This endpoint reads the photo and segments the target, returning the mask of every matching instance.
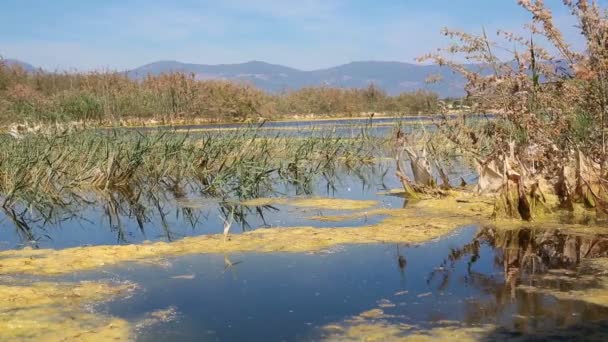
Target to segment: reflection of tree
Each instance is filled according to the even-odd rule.
[[[33,232],[31,227],[26,218],[25,211],[18,213],[12,208],[7,208],[3,207],[3,211],[5,215],[13,224],[19,237],[24,244],[31,244],[37,248],[37,239]]]
[[[541,275],[552,270],[576,268],[582,259],[604,257],[608,254],[608,235],[574,235],[555,230],[534,230],[527,228],[508,230],[499,230],[492,227],[484,227],[471,242],[457,249],[452,249],[441,265],[431,272],[427,280],[429,284],[436,284],[440,291],[446,290],[451,281],[464,281],[466,285],[478,289],[481,294],[477,298],[465,302],[464,321],[468,323],[499,323],[509,329],[524,333],[538,330],[539,327],[548,328],[607,318],[608,308],[566,300],[548,300],[547,296],[536,292],[516,291],[517,285],[522,282],[535,286],[562,287],[579,287],[587,285],[573,277],[569,280],[559,277],[557,282]],[[476,272],[473,267],[483,256],[481,249],[484,245],[491,248],[495,251],[493,265],[503,271],[504,277]],[[465,261],[467,265],[465,279],[452,279],[457,262]]]
[[[543,273],[551,269],[573,268],[577,266],[582,259],[604,257],[608,256],[608,234],[584,235],[568,234],[556,229],[546,230],[536,230],[528,228],[524,228],[509,230],[500,230],[493,227],[484,227],[471,242],[460,248],[451,250],[448,256],[437,269],[430,273],[430,280],[442,273],[449,273],[455,263],[468,257],[467,264],[468,273],[472,273],[472,266],[480,259],[480,247],[485,244],[496,251],[494,264],[502,269],[508,279]]]
[[[146,208],[140,202],[141,193],[137,193],[129,187],[125,187],[112,192],[104,192],[100,194],[100,201],[103,201],[102,206],[106,215],[110,229],[117,232],[117,242],[122,243],[127,242],[124,226],[121,219],[124,217],[129,218],[133,218],[136,222],[142,235],[144,232],[144,225],[148,220],[146,213]]]
[[[116,243],[132,243],[134,229],[145,238],[150,225],[157,224],[161,232],[159,237],[166,241],[173,241],[180,237],[174,225],[176,220],[181,226],[185,225],[195,231],[217,217],[216,210],[224,217],[232,210],[235,222],[245,231],[261,226],[270,227],[267,218],[268,214],[280,210],[273,206],[246,207],[238,203],[254,198],[293,194],[312,195],[319,191],[331,195],[344,186],[344,180],[360,182],[365,191],[374,191],[372,180],[384,169],[373,163],[366,165],[343,163],[335,163],[335,156],[322,151],[328,155],[317,160],[290,161],[276,169],[257,172],[246,169],[230,169],[231,172],[201,173],[197,179],[187,180],[180,176],[159,175],[152,181],[137,179],[118,185],[111,185],[102,190],[91,188],[87,191],[75,188],[64,188],[65,197],[57,197],[52,194],[34,193],[29,197],[6,197],[2,208],[6,222],[14,226],[18,238],[25,244],[57,238],[53,230],[64,224],[93,224],[91,214],[102,215],[103,220],[116,236]],[[182,205],[190,196],[195,201],[209,202],[213,204],[194,207]],[[242,167],[248,165],[246,161],[241,161]],[[226,164],[225,168],[234,167]]]

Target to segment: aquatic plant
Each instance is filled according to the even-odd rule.
[[[28,248],[19,250],[0,251],[0,275],[14,274],[55,275],[95,269],[127,262],[141,262],[185,255],[208,253],[226,254],[243,252],[272,253],[282,252],[289,253],[315,252],[342,245],[388,243],[421,243],[444,236],[459,227],[482,222],[488,218],[491,212],[491,206],[479,201],[467,193],[455,193],[452,197],[426,200],[415,203],[403,209],[393,209],[377,208],[351,214],[345,219],[350,219],[367,215],[379,215],[386,216],[379,223],[363,226],[327,228],[300,227],[260,229],[232,236],[228,241],[223,234],[213,234],[189,237],[170,242],[150,242],[141,244],[89,246],[57,250]],[[349,201],[350,207],[358,209],[369,208],[371,203],[364,201],[358,205],[354,201]]]
[[[312,186],[319,178],[327,180],[328,184],[335,180],[338,169],[353,170],[364,168],[376,169],[373,159],[385,141],[361,135],[349,139],[337,137],[330,133],[301,138],[280,135],[262,136],[256,126],[228,132],[191,135],[169,131],[150,132],[105,130],[46,131],[33,134],[23,133],[18,140],[8,135],[0,136],[0,142],[4,147],[0,153],[0,204],[24,234],[28,231],[28,222],[50,222],[54,218],[73,215],[78,207],[96,204],[102,206],[107,215],[111,227],[121,234],[122,229],[121,216],[134,217],[141,229],[148,220],[150,207],[164,217],[161,203],[169,201],[187,202],[189,198],[210,199],[226,210],[225,217],[232,211],[235,221],[245,226],[245,212],[251,210],[235,204],[251,199],[275,195],[280,191],[294,190],[295,194],[304,195],[312,193]],[[34,237],[25,234],[28,242]]]
[[[562,209],[573,210],[575,204],[596,208],[600,218],[608,212],[606,181],[606,114],[608,106],[608,47],[604,44],[608,32],[608,15],[595,1],[563,1],[578,23],[581,35],[586,45],[586,52],[577,52],[565,41],[548,7],[542,1],[520,0],[519,4],[532,15],[532,22],[527,26],[529,38],[498,30],[499,41],[492,40],[484,30],[478,35],[446,29],[443,33],[455,41],[450,47],[422,57],[453,69],[467,79],[468,100],[472,102],[476,111],[494,113],[494,119],[476,127],[466,124],[466,117],[459,120],[443,120],[438,122],[438,131],[453,142],[454,147],[473,158],[480,177],[477,191],[497,193],[496,214],[527,220],[540,216],[547,210]],[[506,58],[499,58],[497,50],[510,55]],[[467,60],[467,66],[454,60]]]

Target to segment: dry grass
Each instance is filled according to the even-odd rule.
[[[496,112],[495,119],[479,125],[468,125],[464,117],[460,120],[443,120],[438,125],[440,135],[452,142],[451,146],[466,155],[473,161],[480,176],[478,191],[500,193],[501,211],[509,216],[532,221],[536,216],[535,205],[544,202],[547,194],[556,196],[558,208],[573,210],[575,203],[582,203],[597,210],[598,217],[605,217],[608,212],[606,117],[608,110],[608,47],[605,43],[608,32],[608,15],[595,1],[563,1],[579,25],[581,37],[586,44],[586,52],[574,51],[564,39],[549,7],[543,1],[519,0],[518,4],[530,13],[532,20],[526,28],[529,32],[521,36],[499,30],[495,40],[484,30],[478,35],[445,29],[444,34],[455,42],[449,47],[421,58],[450,67],[467,78],[468,99],[477,112]],[[465,65],[455,60],[464,60],[475,65]]]
[[[28,73],[16,66],[8,66],[0,60],[0,124],[20,123],[24,121],[35,122],[58,122],[79,121],[95,125],[124,125],[136,123],[167,124],[201,122],[227,122],[311,115],[322,117],[333,116],[359,116],[363,113],[378,112],[397,114],[435,114],[439,102],[435,94],[423,91],[391,96],[372,85],[367,89],[342,89],[323,87],[310,88],[278,94],[267,93],[247,84],[215,80],[197,80],[194,75],[175,73],[147,77],[142,81],[130,80],[126,75],[114,72],[72,73],[52,73],[42,72]]]

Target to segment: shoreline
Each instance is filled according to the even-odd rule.
[[[186,120],[177,120],[170,122],[162,122],[151,119],[138,122],[122,121],[111,123],[88,122],[76,121],[49,123],[15,123],[0,127],[0,134],[19,135],[23,134],[57,130],[66,132],[75,129],[100,129],[104,130],[125,129],[172,129],[176,131],[190,131],[237,130],[243,128],[260,126],[260,129],[273,130],[306,128],[315,127],[315,122],[321,125],[332,126],[326,122],[334,122],[335,127],[341,126],[345,127],[359,125],[371,122],[376,126],[387,126],[398,122],[408,126],[419,124],[430,124],[436,119],[441,118],[443,114],[394,115],[384,115],[376,113],[372,116],[349,116],[327,117],[294,117],[275,120],[268,120],[237,122],[212,122],[194,119]],[[495,117],[495,114],[450,113],[446,115],[451,119],[455,119],[460,115],[466,115],[470,118],[479,119]],[[293,128],[288,124],[294,124]],[[302,123],[302,127],[297,126]]]
[[[249,125],[274,124],[288,123],[321,122],[335,121],[339,122],[344,121],[352,121],[363,122],[371,120],[373,121],[386,120],[401,120],[407,122],[430,122],[442,115],[440,114],[401,115],[403,116],[389,115],[379,115],[377,114],[373,117],[365,116],[345,117],[347,116],[333,117],[309,118],[292,118],[273,120],[272,119],[259,121],[237,122],[224,121],[226,122],[189,121],[172,123],[162,123],[158,124],[154,123],[148,124],[122,125],[99,126],[99,128],[153,128],[172,127],[180,129],[184,127],[190,126],[205,127],[203,128],[213,129],[217,126],[221,126],[232,125],[245,127]],[[449,113],[448,116],[454,117],[463,114],[478,118],[484,118],[488,116],[492,116],[495,114]]]

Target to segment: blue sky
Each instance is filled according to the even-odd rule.
[[[260,60],[307,70],[332,66],[357,60],[384,60],[413,62],[415,57],[445,45],[447,41],[438,32],[445,26],[471,31],[479,31],[483,25],[490,33],[500,28],[518,31],[528,19],[527,13],[518,7],[515,0],[302,0],[295,1],[267,0],[177,0],[173,1],[145,0],[3,0],[0,4],[0,55],[6,58],[15,58],[50,69],[127,69],[158,60],[177,60],[185,62],[217,64]],[[561,0],[545,0],[547,4],[554,5],[557,21],[570,29],[566,35],[576,41],[574,23],[561,4]]]

